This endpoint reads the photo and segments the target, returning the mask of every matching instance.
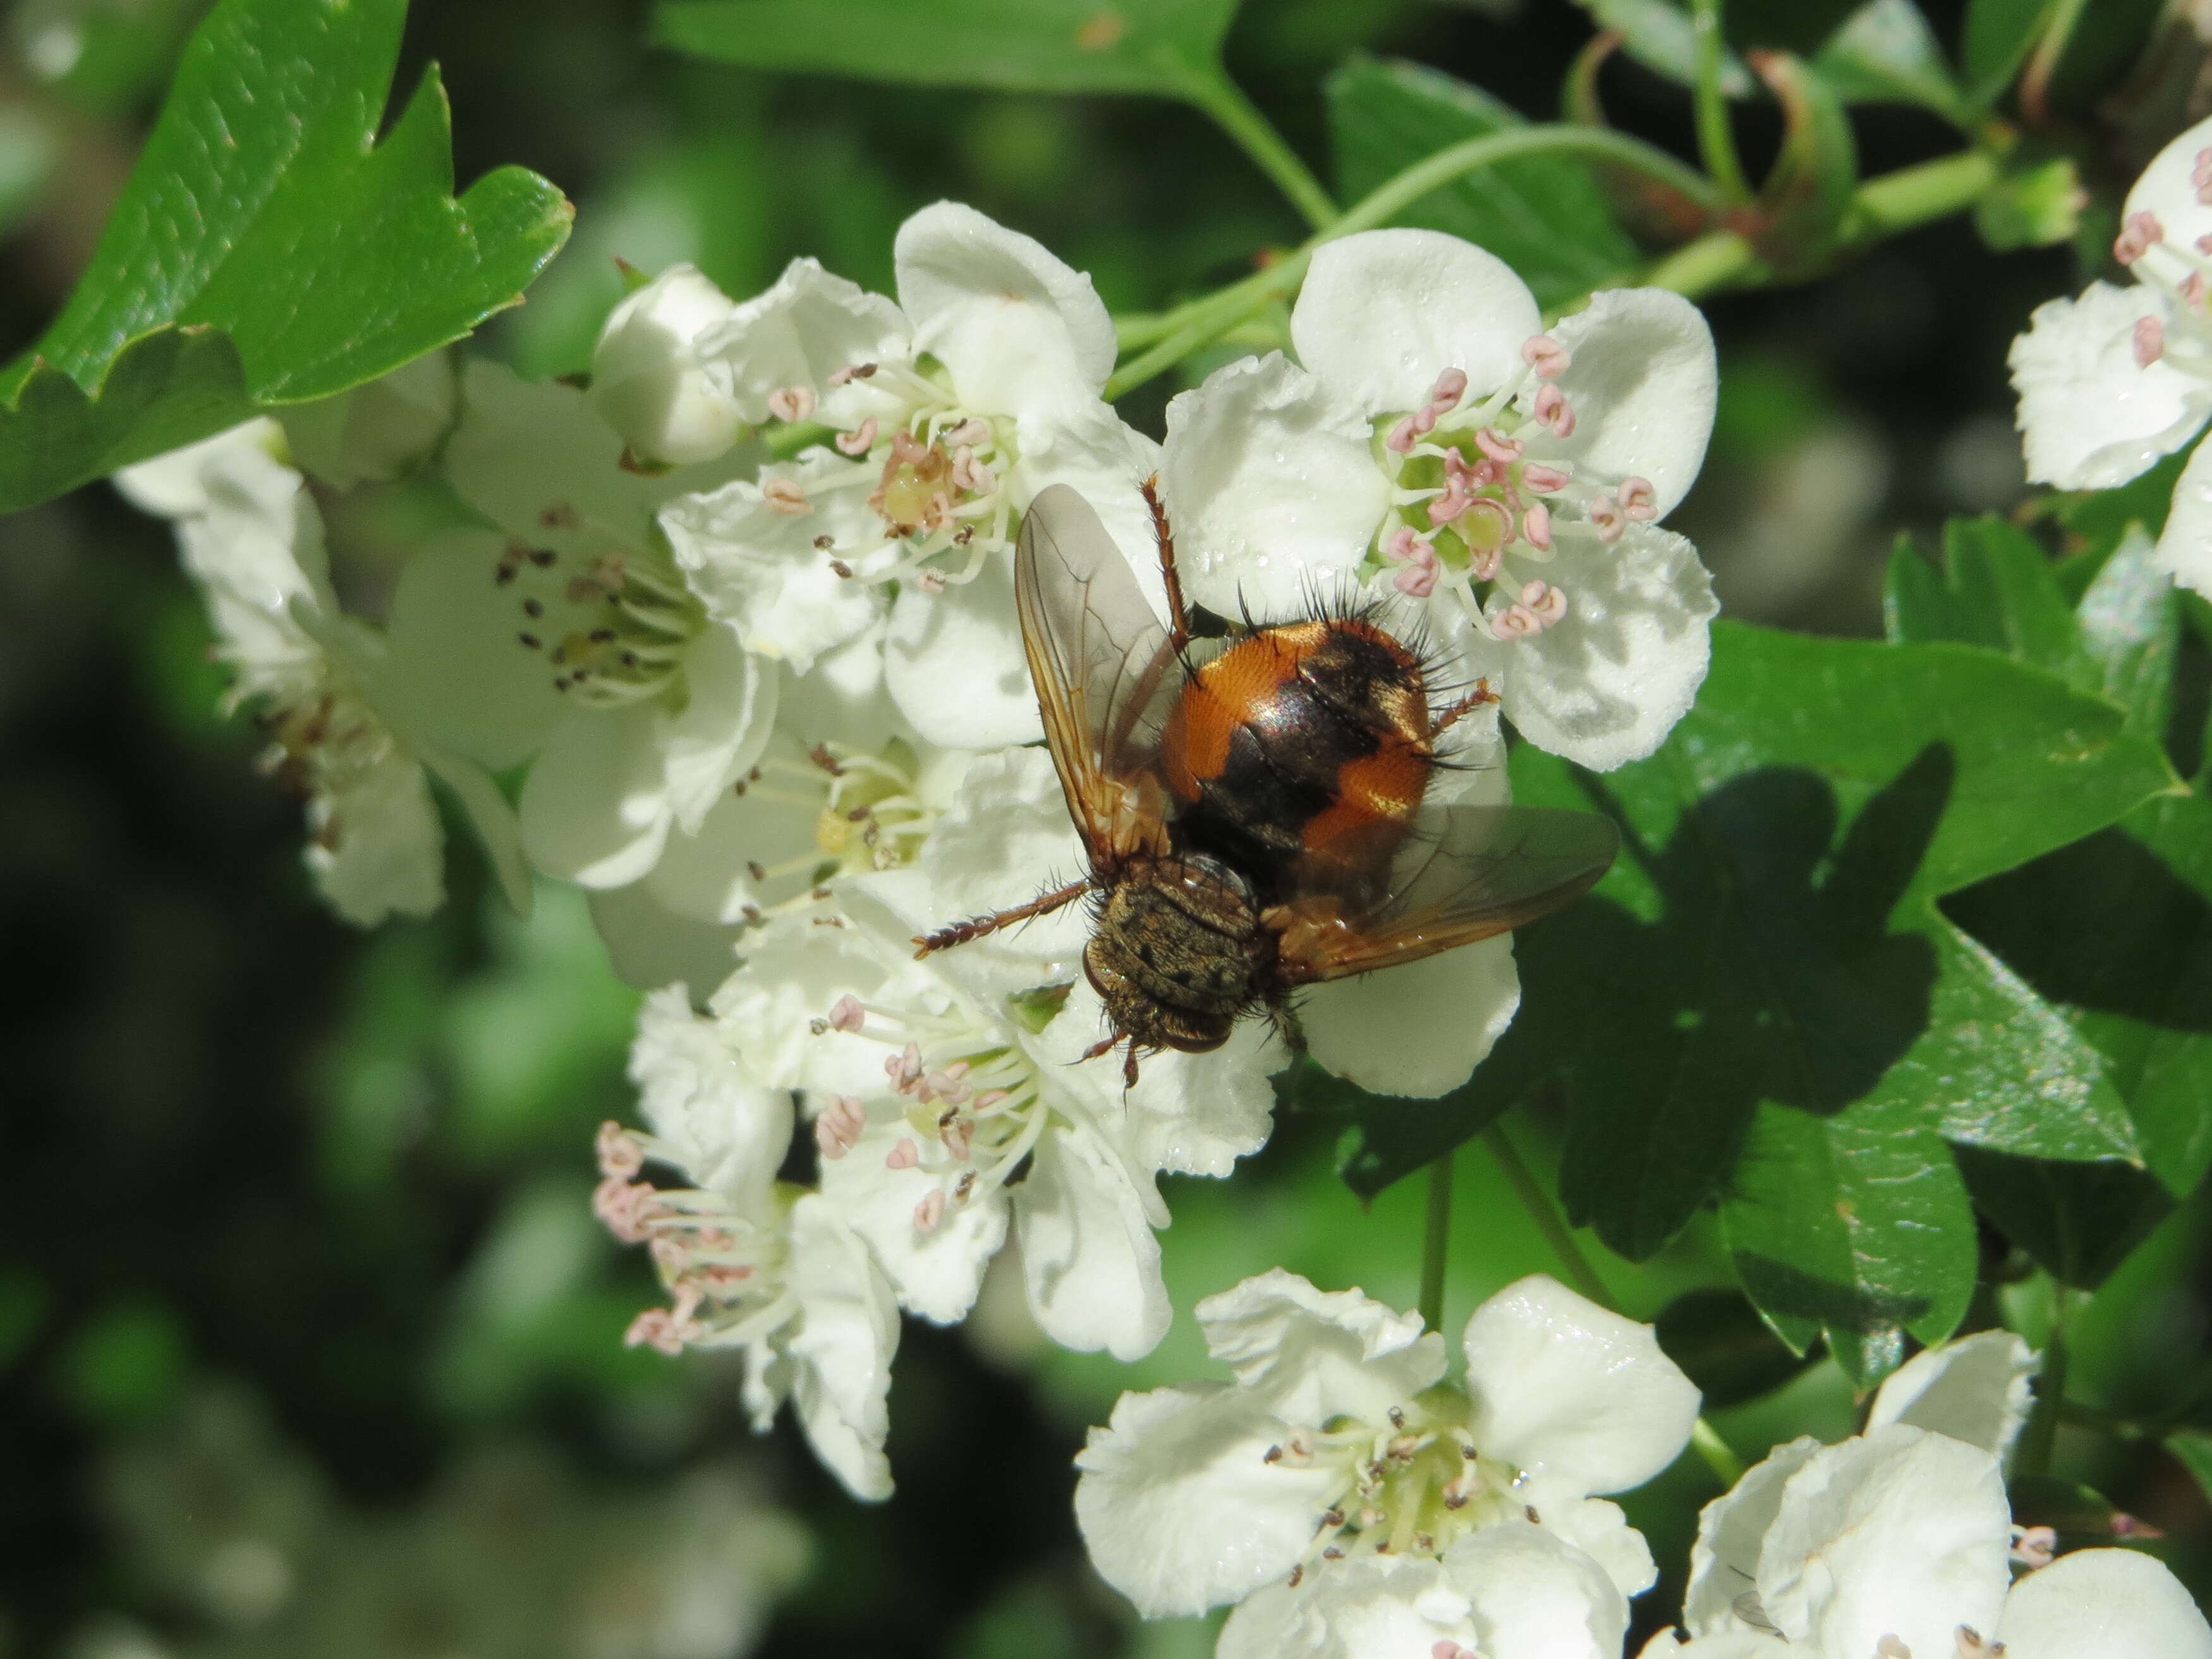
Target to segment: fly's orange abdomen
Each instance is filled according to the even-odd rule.
[[[1429,716],[1419,662],[1404,644],[1358,619],[1325,619],[1261,629],[1193,672],[1163,734],[1162,758],[1170,787],[1186,805],[1180,824],[1193,842],[1289,880],[1321,861],[1354,874],[1388,854],[1421,803],[1433,762]]]

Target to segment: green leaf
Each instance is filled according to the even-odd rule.
[[[190,43],[160,118],[72,301],[33,350],[0,374],[0,510],[21,509],[131,461],[209,434],[257,410],[342,393],[466,334],[487,316],[510,305],[565,240],[572,212],[552,185],[519,167],[498,169],[453,199],[449,112],[434,69],[378,144],[404,21],[404,0],[223,0]]]
[[[1589,167],[1576,158],[1537,155],[1464,174],[1413,204],[1393,222],[1445,231],[1486,248],[1515,268],[1547,309],[1626,277],[1638,265],[1639,251],[1612,213],[1603,190]],[[1450,143],[1527,125],[1522,116],[1486,92],[1421,65],[1356,55],[1327,80],[1324,88],[1340,196],[1355,201],[1413,163]]]
[[[1657,757],[1598,777],[1523,744],[1512,757],[1516,798],[1534,805],[1599,807],[1622,822],[1627,848],[1594,897],[1515,936],[1524,992],[1520,1017],[1455,1103],[1469,1119],[1566,1074],[1574,1116],[1560,1181],[1569,1214],[1630,1258],[1648,1257],[1715,1200],[1747,1287],[1778,1333],[1801,1348],[1820,1331],[1863,1383],[1899,1358],[1902,1331],[1939,1339],[1964,1310],[1976,1268],[1972,1213],[1947,1142],[2067,1160],[2133,1158],[2133,1134],[2101,1055],[2002,962],[1942,916],[1935,900],[2100,829],[2172,782],[2156,746],[2125,731],[2121,711],[2041,672],[1960,645],[1899,647],[1781,635],[1722,623],[1699,701]],[[1406,1171],[1372,1139],[1349,1164],[1362,1192]]]
[[[2092,1540],[2108,1540],[2115,1534],[2114,1519],[2118,1512],[2112,1502],[2092,1487],[2044,1474],[2019,1474],[2008,1481],[2008,1496],[2015,1524],[2025,1527],[2050,1526],[2060,1534],[2061,1547],[2071,1547]]]
[[[1817,270],[1827,261],[1836,234],[1850,210],[1858,177],[1856,143],[1841,97],[1800,58],[1788,52],[1761,52],[1753,54],[1753,64],[1781,104],[1785,123],[1782,144],[1761,191],[1761,222],[1753,240],[1762,254],[1778,270],[1792,274]]]
[[[1807,1369],[1813,1360],[1781,1343],[1743,1292],[1734,1288],[1711,1287],[1687,1291],[1666,1306],[1654,1322],[1660,1346],[1698,1388],[1708,1412],[1749,1401],[1775,1390]]]
[[[911,0],[665,0],[654,11],[653,35],[662,46],[750,68],[904,82],[1057,93],[1105,92],[1186,97],[1194,83],[1216,76],[1220,44],[1236,9],[1237,0],[962,0],[957,4],[917,5]]]
[[[2202,1492],[2209,1498],[2212,1498],[2212,1435],[2191,1430],[2167,1434],[2163,1443],[2188,1472]]]
[[[2118,1163],[2064,1164],[1960,1147],[1959,1160],[1977,1207],[2012,1242],[2063,1283],[2087,1290],[2096,1289],[2174,1208],[2174,1200],[2157,1178],[2144,1170]]]
[[[2212,805],[2201,792],[2160,793],[2108,829],[1951,897],[1944,909],[2051,1006],[2104,1058],[2104,1075],[2127,1106],[2146,1167],[2173,1197],[2186,1196],[2212,1167]],[[1992,520],[1947,531],[1952,570],[1943,582],[1911,555],[1893,562],[1889,609],[1892,635],[1902,639],[1966,638],[2052,670],[2118,706],[2124,730],[2147,744],[2161,740],[2170,722],[2179,639],[2179,603],[2170,579],[2157,569],[2154,544],[2138,526],[2126,533],[2070,613],[2064,610],[2052,568],[2027,536]],[[2081,1200],[2106,1214],[2115,1201],[2110,1190],[2082,1188]],[[2047,1259],[2032,1237],[2014,1239]]]
[[[1779,50],[1808,56],[1821,49],[1863,6],[1863,0],[1728,0],[1724,11],[1724,28],[1729,41],[1741,48]]]
[[[1978,112],[1988,110],[2002,96],[2025,61],[2058,0],[1970,0],[1964,25],[1962,56],[1970,106]]]
[[[1694,27],[1689,15],[1672,0],[1578,0],[1599,27],[1620,34],[1624,52],[1646,68],[1686,86],[1696,80],[1697,48]],[[1739,58],[1731,52],[1723,56],[1720,85],[1726,96],[1737,99],[1751,96],[1757,84]]]
[[[1924,15],[1912,0],[1872,0],[1863,6],[1821,46],[1813,61],[1815,70],[1848,104],[1899,101],[1918,104],[1960,125],[1969,118],[1965,97]]]

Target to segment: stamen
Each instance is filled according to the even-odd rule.
[[[1522,486],[1532,494],[1541,495],[1553,494],[1564,489],[1571,481],[1571,474],[1568,469],[1530,463],[1523,466],[1521,475]]]
[[[1476,430],[1474,440],[1478,447],[1486,457],[1504,465],[1522,460],[1526,447],[1518,441],[1506,437],[1493,428],[1485,427]],[[1542,418],[1542,397],[1539,397],[1539,419]],[[1547,387],[1544,390],[1556,396],[1556,388]]]
[[[637,1141],[618,1123],[611,1120],[603,1122],[597,1133],[596,1150],[599,1168],[603,1177],[629,1181],[641,1172],[644,1160],[643,1151]]]
[[[1522,359],[1541,380],[1551,380],[1558,379],[1571,365],[1571,356],[1557,339],[1546,333],[1530,337],[1524,343],[1522,351]]]
[[[2212,147],[2197,152],[2192,169],[2191,181],[2200,204],[2212,205]]]
[[[787,422],[795,423],[810,419],[817,406],[816,396],[811,387],[799,385],[781,388],[770,393],[767,400],[768,411],[775,418]]]
[[[2130,266],[2143,256],[2150,247],[2164,240],[2164,228],[2156,216],[2148,211],[2139,211],[2128,216],[2113,245],[2114,258],[2124,266]]]
[[[1619,499],[1625,517],[1632,521],[1648,521],[1656,517],[1656,489],[1650,481],[1639,476],[1632,475],[1623,480],[1620,488]]]
[[[857,428],[839,434],[834,441],[836,447],[843,453],[855,458],[866,455],[875,445],[878,429],[878,421],[873,416],[868,416]]]
[[[1571,436],[1576,426],[1576,415],[1571,404],[1555,384],[1547,383],[1539,392],[1534,407],[1534,418],[1548,428],[1556,438],[1564,439]]]
[[[1601,494],[1594,499],[1586,510],[1587,520],[1596,532],[1601,541],[1609,544],[1618,542],[1625,531],[1626,520],[1618,502],[1608,494]]]
[[[921,1158],[918,1145],[910,1138],[902,1138],[886,1156],[885,1168],[896,1170],[919,1168]]]
[[[2049,1565],[2056,1556],[2058,1540],[2056,1529],[2047,1525],[2028,1528],[2014,1527],[2009,1553],[2011,1560],[2033,1571]]]
[[[1529,505],[1522,514],[1521,524],[1522,533],[1532,546],[1541,551],[1551,551],[1553,544],[1550,528],[1550,514],[1545,504],[1540,501]]]
[[[851,1097],[833,1095],[815,1123],[817,1143],[823,1156],[834,1161],[843,1157],[856,1146],[866,1127],[867,1115],[860,1101]]]
[[[862,1004],[849,993],[840,997],[830,1011],[829,1017],[829,1027],[842,1032],[851,1033],[859,1031],[865,1022],[866,1013]]]
[[[2146,315],[2136,321],[2133,332],[2133,355],[2139,368],[2147,368],[2160,360],[2165,349],[2165,330],[2161,319],[2154,315]],[[2203,277],[2199,274],[2192,276],[2192,281],[2201,285]]]
[[[811,504],[805,490],[796,481],[789,479],[773,479],[761,488],[764,504],[773,512],[789,516],[802,516],[812,513]]]
[[[916,1230],[926,1234],[933,1231],[942,1219],[946,1205],[946,1197],[943,1188],[933,1188],[916,1204],[914,1212],[914,1223]]]

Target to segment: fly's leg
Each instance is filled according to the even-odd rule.
[[[1180,653],[1192,636],[1188,614],[1180,584],[1172,527],[1158,491],[1158,475],[1155,473],[1145,480],[1140,487],[1152,516],[1170,613],[1170,649]]]
[[[1090,1046],[1079,1058],[1078,1063],[1086,1062],[1106,1054],[1126,1038],[1128,1043],[1123,1067],[1125,1088],[1134,1088],[1139,1078],[1139,1056],[1137,1042],[1133,1036],[1117,1028],[1107,1036]]]
[[[1431,735],[1440,734],[1467,715],[1483,707],[1496,703],[1500,700],[1486,678],[1478,680],[1471,691],[1446,708],[1432,719]]]
[[[1304,1055],[1308,1046],[1302,1025],[1287,998],[1278,998],[1269,1000],[1267,1010],[1275,1035],[1293,1055]]]
[[[970,918],[926,934],[914,937],[916,960],[937,951],[963,944],[1029,919],[1059,909],[1090,890],[1092,884],[1087,878],[1045,894],[1026,904],[989,915]]]

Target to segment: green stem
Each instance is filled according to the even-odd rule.
[[[1522,1205],[1558,1257],[1577,1291],[1591,1301],[1614,1313],[1622,1311],[1535,1176],[1519,1155],[1500,1123],[1493,1123],[1482,1138]],[[1692,1425],[1690,1443],[1724,1489],[1732,1488],[1743,1474],[1745,1466],[1705,1418],[1700,1416]]]
[[[1536,1176],[1522,1159],[1501,1123],[1493,1123],[1482,1138],[1526,1210],[1560,1261],[1577,1290],[1592,1302],[1615,1313],[1620,1311],[1618,1303],[1597,1273]]]
[[[2116,1415],[2093,1407],[2062,1400],[2057,1404],[2055,1414],[2059,1421],[2099,1432],[2116,1438],[2132,1441],[2160,1439],[2163,1431],[2159,1428]]]
[[[1726,96],[1721,84],[1725,51],[1722,0],[1695,0],[1693,15],[1696,50],[1694,97],[1695,121],[1700,154],[1707,171],[1724,199],[1731,205],[1748,204],[1753,196],[1738,155],[1730,125]]]
[[[2049,124],[2048,97],[2051,82],[2087,6],[2087,0],[2059,0],[2033,52],[2019,84],[2019,106],[2030,124],[2039,128]]]
[[[1998,161],[1983,150],[1965,150],[1867,180],[1855,191],[1840,240],[1850,246],[1862,246],[1970,207],[1999,179]]]
[[[1712,210],[1720,205],[1711,186],[1701,175],[1659,149],[1619,131],[1564,124],[1544,124],[1466,140],[1435,153],[1387,181],[1297,249],[1257,272],[1216,292],[1146,320],[1139,333],[1154,343],[1115,372],[1104,390],[1109,400],[1119,398],[1239,324],[1273,301],[1295,293],[1316,251],[1328,240],[1381,226],[1421,197],[1464,174],[1516,157],[1537,154],[1584,154],[1638,170]]]
[[[1647,285],[1664,288],[1693,299],[1735,284],[1757,270],[1762,262],[1746,238],[1732,231],[1715,231],[1693,240],[1662,257],[1646,272],[1644,280]]]
[[[2048,1472],[2057,1425],[2066,1410],[2064,1395],[2068,1379],[2069,1358],[2066,1329],[2069,1294],[2065,1285],[2055,1285],[2052,1324],[2036,1382],[2036,1402],[2018,1443],[2014,1468],[2021,1474],[2038,1474]]]
[[[1733,1488],[1744,1474],[1747,1467],[1705,1417],[1700,1416],[1692,1425],[1691,1444],[1724,1489]]]
[[[1448,1150],[1430,1164],[1426,1205],[1419,1309],[1425,1326],[1432,1331],[1443,1329],[1444,1288],[1448,1260],[1453,1182],[1453,1151]]]
[[[1217,67],[1192,77],[1184,93],[1189,101],[1210,117],[1281,191],[1315,230],[1326,230],[1338,217],[1340,210],[1319,180],[1232,79]]]

